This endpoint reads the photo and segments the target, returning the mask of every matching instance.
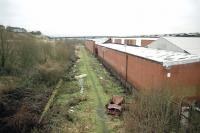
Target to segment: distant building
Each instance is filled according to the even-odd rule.
[[[5,26],[1,25],[0,24],[0,29],[5,29]]]
[[[119,38],[115,38],[113,42],[113,43],[118,44],[123,44],[122,41],[123,40]]]
[[[158,39],[159,38],[147,38],[141,37],[139,38],[112,38],[112,43],[119,44],[124,44],[122,45],[126,44],[132,46],[130,45],[135,46],[133,45],[145,47],[154,41]]]
[[[131,45],[136,45],[136,40],[134,39],[124,39],[124,44]]]
[[[162,50],[165,50],[179,52],[192,54],[196,54],[200,55],[200,38],[198,37],[165,37],[161,38],[153,42],[149,45],[147,46],[150,48]]]
[[[94,39],[88,39],[85,44],[86,48],[93,52],[93,53],[97,53],[97,47],[95,47],[97,43],[98,44],[104,44],[111,43],[111,39],[109,38],[96,38]]]
[[[97,44],[102,43],[100,44],[111,43],[111,39],[109,38],[93,38],[95,39],[91,39],[89,40],[93,41]]]
[[[9,26],[5,29],[8,31],[13,32],[22,33],[27,32],[26,29],[18,27],[13,27]]]

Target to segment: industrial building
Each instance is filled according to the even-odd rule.
[[[151,43],[158,39],[159,38],[112,38],[111,41],[112,39],[112,43],[119,44],[125,44],[135,46],[140,46],[145,47]]]
[[[18,27],[14,27],[8,26],[7,25],[6,30],[10,32],[22,33],[26,33],[28,31],[26,29]]]
[[[198,37],[164,37],[162,38],[161,38],[153,42],[147,46],[147,47],[156,49],[172,51],[186,53],[192,54],[196,54],[200,55],[200,38]]]
[[[3,29],[4,31],[5,27],[6,26],[1,25],[0,24],[0,29]]]
[[[102,60],[105,65],[113,70],[122,80],[130,85],[137,90],[147,90],[156,89],[169,88],[172,90],[177,90],[178,94],[183,93],[182,95],[194,96],[195,95],[200,95],[200,56],[191,54],[171,51],[153,49],[149,48],[128,46],[110,43],[98,43],[99,41],[92,40],[88,40],[86,43],[86,48]]]
[[[111,39],[109,38],[101,38],[99,39],[90,39],[85,42],[85,44],[86,48],[92,52],[92,53],[96,53],[97,52],[97,48],[96,45],[100,44],[111,43]]]

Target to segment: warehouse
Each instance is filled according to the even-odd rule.
[[[94,52],[95,48],[94,50],[95,42],[91,40],[87,40],[86,42],[85,40],[85,46],[91,53],[95,53]]]
[[[147,46],[150,48],[165,50],[172,51],[187,53],[192,54],[196,54],[200,55],[200,38],[196,37],[165,37],[161,38],[153,42],[149,45]]]
[[[170,88],[177,91],[179,94],[184,95],[200,95],[200,90],[199,92],[200,84],[200,56],[196,55],[192,55],[185,53],[176,52],[146,48],[141,47],[137,47],[107,43],[108,44],[97,44],[96,47],[97,51],[97,55],[102,61],[119,75],[123,79],[129,84],[138,90],[147,90],[165,88]],[[187,91],[182,91],[185,90]]]
[[[135,46],[140,46],[145,47],[151,43],[158,39],[159,38],[112,38],[112,43],[119,44],[126,44],[132,46],[137,45]]]
[[[88,50],[93,53],[97,52],[96,45],[94,44],[99,44],[110,43],[111,41],[111,39],[109,38],[100,38],[96,39],[89,39],[85,41],[85,45]]]

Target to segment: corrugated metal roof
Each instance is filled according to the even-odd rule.
[[[198,37],[164,37],[164,39],[168,40],[168,41],[184,50],[187,52],[191,54],[196,54],[200,55],[200,38]]]
[[[200,55],[194,55],[185,53],[177,52],[162,50],[153,49],[149,48],[139,47],[130,46],[114,44],[110,43],[106,43],[108,44],[98,44],[98,45],[112,49],[116,50],[130,54],[138,56],[144,58],[161,63],[162,63],[164,67],[167,67],[180,64],[185,64],[197,62],[200,62]]]

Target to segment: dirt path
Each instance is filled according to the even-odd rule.
[[[51,128],[49,132],[59,132],[64,133],[68,132],[73,133],[120,133],[124,131],[123,124],[123,117],[117,117],[109,116],[104,112],[106,111],[105,106],[109,100],[113,95],[124,95],[122,87],[107,71],[98,60],[94,57],[82,46],[81,46],[79,51],[79,55],[80,59],[79,60],[72,71],[76,75],[87,74],[82,83],[84,88],[82,93],[79,85],[80,81],[76,80],[72,80],[64,81],[63,84],[59,90],[57,95],[54,101],[53,106],[47,115],[47,120],[50,125],[46,125],[46,128]]]
[[[99,126],[101,127],[98,127],[100,132],[107,133],[108,131],[108,127],[107,129],[106,121],[108,121],[108,119],[105,113],[105,103],[103,103],[102,98],[105,97],[101,95],[104,95],[102,89],[103,91],[102,85],[101,87],[100,82],[98,78],[96,73],[92,70],[91,65],[92,67],[91,61],[90,61],[88,56],[85,50],[85,49],[82,48],[81,51],[82,56],[82,60],[84,63],[84,69],[86,70],[86,74],[88,75],[89,84],[90,83],[92,88],[95,93],[95,97],[96,97],[95,101],[96,106],[95,109],[96,107],[97,122],[97,126]]]

